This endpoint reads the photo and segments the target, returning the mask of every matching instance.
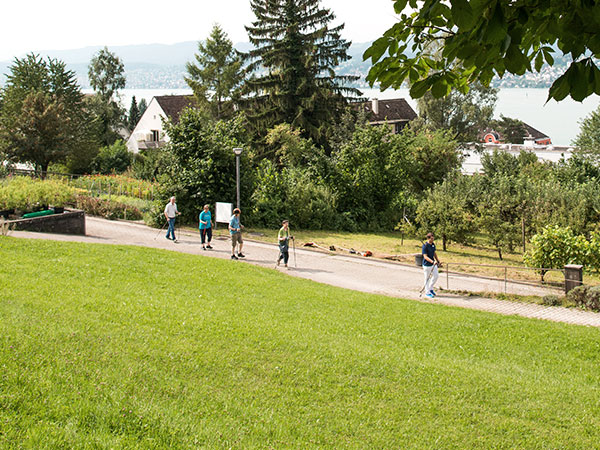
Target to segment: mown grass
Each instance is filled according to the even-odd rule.
[[[600,440],[600,331],[596,329],[477,312],[354,292],[315,283],[251,265],[151,249],[21,240],[4,236],[0,242],[0,448],[332,448],[594,448]]]

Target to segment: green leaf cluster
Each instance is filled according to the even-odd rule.
[[[364,60],[370,59],[373,65],[367,78],[372,85],[377,82],[384,89],[389,87],[400,88],[406,80],[411,82],[411,96],[418,98],[430,91],[434,97],[443,97],[455,89],[467,93],[472,83],[478,81],[487,86],[494,77],[501,77],[507,73],[518,75],[540,70],[544,64],[553,65],[556,53],[570,56],[572,61],[566,71],[555,80],[549,91],[548,99],[562,100],[569,95],[578,102],[593,94],[600,95],[600,70],[597,66],[597,60],[600,56],[600,9],[595,1],[566,0],[547,2],[536,0],[511,1],[451,0],[447,2],[436,0],[395,0],[394,9],[401,19],[383,34],[363,55]],[[442,48],[441,58],[435,53]]]

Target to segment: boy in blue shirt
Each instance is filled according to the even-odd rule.
[[[425,282],[424,287],[426,297],[430,298],[434,298],[436,295],[433,288],[439,276],[438,267],[441,267],[441,263],[436,252],[436,247],[434,243],[434,236],[431,232],[427,234],[427,240],[422,247],[424,278]]]
[[[201,241],[203,250],[212,249],[211,243],[212,237],[212,218],[211,213],[209,209],[209,205],[207,203],[203,208],[203,210],[199,216],[199,228],[201,236]],[[204,245],[207,240],[207,246]]]

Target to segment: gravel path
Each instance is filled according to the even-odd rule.
[[[423,277],[421,268],[396,263],[357,256],[333,254],[296,247],[297,267],[294,267],[294,257],[290,248],[290,269],[276,268],[275,263],[278,253],[278,245],[249,241],[245,235],[244,252],[248,257],[235,263],[249,263],[284,271],[290,275],[300,277],[327,284],[359,291],[425,301],[432,301],[418,296],[423,283]],[[86,217],[86,236],[63,235],[14,231],[11,236],[25,238],[110,244],[133,245],[164,249],[210,257],[230,259],[230,241],[224,238],[213,238],[213,250],[202,251],[199,234],[181,233],[178,244],[164,238],[164,233],[141,224],[119,221],[113,221],[92,217]],[[520,303],[480,297],[465,297],[439,291],[434,303],[511,315],[542,319],[581,325],[600,327],[600,314],[568,308],[544,306],[526,303]],[[467,275],[449,274],[450,289],[477,292],[489,291],[504,292],[504,283]],[[506,292],[525,295],[544,295],[558,291],[510,282],[506,286]],[[446,275],[442,273],[437,285],[444,287],[446,283]]]

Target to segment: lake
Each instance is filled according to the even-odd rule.
[[[496,117],[505,116],[519,119],[551,137],[554,145],[570,145],[579,132],[579,122],[600,106],[600,97],[594,95],[580,103],[568,98],[558,103],[553,100],[546,103],[548,89],[534,89],[512,88],[500,90],[496,107]],[[125,89],[121,91],[122,103],[128,109],[133,95],[138,102],[143,98],[149,102],[153,96],[162,95],[178,95],[191,94],[191,90],[187,89]],[[383,92],[373,89],[363,89],[364,96],[370,98],[388,99],[401,97],[406,98],[410,105],[416,110],[416,101],[410,98],[408,89],[388,90]]]

